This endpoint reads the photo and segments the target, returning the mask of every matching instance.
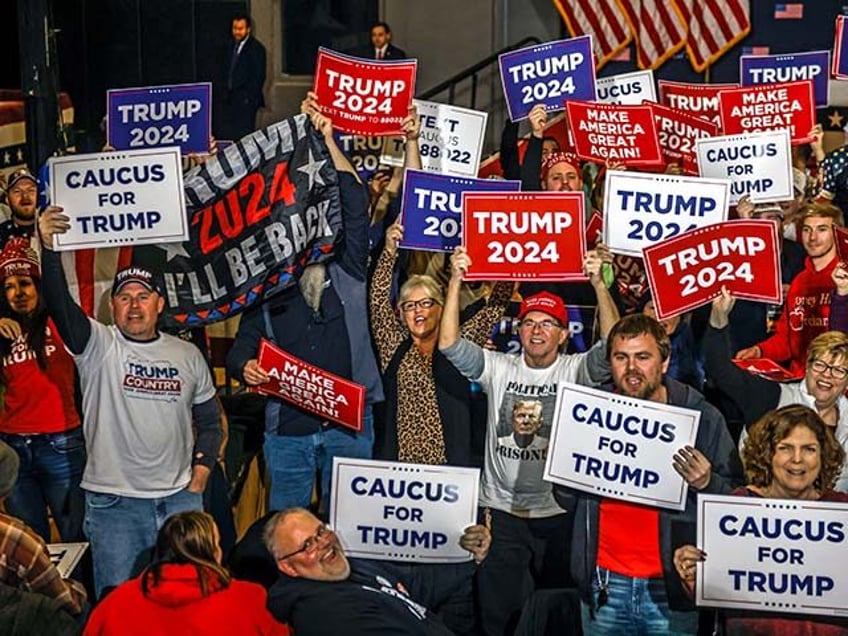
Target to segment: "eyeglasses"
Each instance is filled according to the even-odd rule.
[[[848,368],[840,366],[836,366],[828,364],[820,360],[813,360],[810,367],[818,373],[823,374],[827,371],[829,371],[832,377],[837,380],[842,380],[848,377]]]
[[[558,322],[548,319],[540,321],[535,321],[531,319],[523,319],[520,324],[521,328],[532,331],[537,327],[544,331],[549,331],[555,328],[562,327]]]
[[[281,561],[297,555],[304,552],[311,554],[315,552],[318,548],[320,540],[332,534],[333,530],[326,524],[322,524],[317,530],[315,534],[307,538],[304,542],[301,548],[278,558],[277,561]]]
[[[411,312],[419,307],[422,309],[429,309],[438,303],[434,298],[426,298],[414,301],[405,301],[400,303],[400,307],[403,312]]]

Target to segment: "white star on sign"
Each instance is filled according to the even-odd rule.
[[[182,243],[167,243],[156,246],[158,247],[166,252],[167,262],[169,262],[177,256],[182,256],[189,259],[189,256],[183,247]]]
[[[307,174],[309,178],[309,189],[313,188],[316,182],[320,185],[326,185],[320,174],[320,170],[327,161],[328,160],[315,161],[311,149],[309,149],[308,152],[309,162],[297,168],[297,170]]]

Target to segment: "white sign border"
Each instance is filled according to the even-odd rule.
[[[776,141],[783,146],[785,142],[785,150],[787,157],[786,170],[782,176],[786,179],[784,183],[789,191],[779,191],[775,194],[762,197],[751,192],[751,201],[755,203],[776,202],[787,200],[794,198],[791,161],[792,155],[790,135],[788,129],[779,130],[702,138],[695,141],[695,150],[699,169],[702,173],[705,166],[710,164],[700,149],[710,145],[714,145],[731,141],[749,141],[772,136],[783,138]],[[731,187],[729,194],[729,205],[736,205],[739,199],[734,200]],[[710,179],[719,177],[706,177]]]
[[[384,469],[389,472],[410,475],[417,473],[448,474],[452,476],[460,475],[467,479],[471,493],[470,498],[473,504],[470,510],[464,527],[476,524],[479,499],[480,469],[447,465],[416,464],[376,460],[334,457],[333,466],[330,507],[330,515],[331,525],[338,534],[347,556],[358,558],[367,558],[381,560],[416,561],[428,563],[460,563],[468,561],[472,558],[471,553],[459,548],[463,553],[461,557],[410,555],[380,550],[367,551],[349,547],[345,541],[343,526],[337,522],[338,508],[337,500],[340,495],[338,488],[339,471],[344,467],[357,467],[371,469]]]
[[[618,399],[623,402],[631,402],[632,406],[679,414],[693,417],[694,421],[690,429],[688,438],[675,438],[676,445],[674,452],[686,445],[695,446],[700,419],[700,414],[696,411],[678,406],[649,401],[564,382],[559,382],[557,388],[557,398],[551,434],[543,477],[547,481],[600,496],[657,507],[681,511],[685,509],[688,495],[688,483],[681,477],[677,500],[664,500],[653,497],[641,497],[635,494],[599,486],[594,483],[588,483],[560,475],[556,475],[551,472],[553,460],[557,453],[558,429],[562,416],[565,392],[587,395],[597,398],[602,397],[609,400]],[[670,464],[667,470],[674,471]]]
[[[105,153],[80,154],[52,157],[48,160],[50,205],[62,205],[57,196],[58,188],[55,169],[59,165],[100,161],[105,162],[143,156],[148,157],[160,155],[165,162],[173,162],[177,193],[172,193],[174,199],[173,204],[178,210],[171,209],[172,214],[179,214],[179,222],[180,232],[139,238],[130,236],[123,240],[104,236],[100,239],[84,241],[71,241],[63,234],[54,234],[54,250],[59,251],[72,251],[84,249],[117,247],[127,245],[153,245],[165,243],[179,243],[189,240],[189,226],[185,201],[181,155],[179,147],[173,146],[158,148],[145,148]],[[64,212],[72,217],[78,210],[69,209]]]
[[[602,212],[603,230],[603,241],[613,253],[642,258],[642,249],[663,241],[662,237],[656,241],[640,244],[637,248],[621,247],[613,244],[612,233],[617,232],[624,218],[610,218],[624,213],[610,210],[612,204],[610,194],[612,190],[611,183],[618,179],[634,179],[649,182],[663,182],[678,183],[682,185],[706,185],[720,187],[724,186],[724,203],[721,218],[700,223],[689,223],[697,225],[699,229],[715,223],[727,221],[729,213],[730,189],[730,181],[726,179],[711,178],[686,175],[675,175],[608,170],[606,174],[604,208]],[[687,233],[685,229],[681,228],[681,232],[674,237]]]

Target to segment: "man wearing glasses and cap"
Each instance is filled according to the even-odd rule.
[[[26,167],[15,170],[8,178],[6,188],[7,200],[11,213],[11,218],[0,224],[0,249],[2,249],[11,237],[23,237],[29,239],[34,235],[38,195],[38,185],[35,178]]]
[[[566,587],[568,567],[567,548],[570,544],[571,516],[554,501],[551,484],[541,479],[547,448],[528,452],[513,449],[501,440],[514,432],[512,418],[514,405],[534,401],[542,405],[536,409],[543,421],[534,426],[533,438],[548,439],[550,433],[558,383],[598,384],[609,375],[604,344],[600,342],[584,354],[565,355],[560,353],[568,339],[568,319],[562,298],[545,291],[524,298],[519,313],[521,354],[507,354],[485,350],[459,336],[459,289],[470,260],[464,248],[457,248],[452,259],[451,278],[448,285],[439,338],[439,348],[463,375],[481,384],[488,397],[488,414],[484,468],[481,476],[480,507],[491,510],[493,548],[478,575],[483,632],[490,635],[512,633],[524,602],[537,587]],[[618,319],[618,312],[600,273],[602,263],[610,257],[599,250],[591,250],[584,261],[584,268],[596,295],[602,340]]]
[[[98,599],[110,588],[127,580],[143,567],[165,518],[177,512],[202,509],[202,494],[215,461],[222,436],[219,406],[208,366],[199,350],[192,344],[158,331],[157,321],[166,304],[160,277],[144,267],[132,266],[117,272],[111,291],[112,327],[88,318],[70,296],[59,253],[53,251],[53,236],[68,231],[71,221],[59,207],[50,207],[39,216],[39,232],[42,244],[42,281],[48,310],[79,371],[82,394],[84,433],[88,460],[81,485],[85,493],[84,529],[92,549],[95,589]]]

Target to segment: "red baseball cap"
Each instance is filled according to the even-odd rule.
[[[546,291],[541,292],[523,299],[520,308],[518,319],[520,320],[524,318],[526,314],[532,311],[537,311],[545,313],[556,319],[562,325],[566,325],[568,321],[565,306],[561,298],[558,296]]]
[[[543,161],[541,168],[541,177],[543,180],[547,178],[548,173],[553,166],[560,163],[565,163],[570,165],[580,172],[582,167],[579,158],[572,152],[564,151],[550,153]]]

